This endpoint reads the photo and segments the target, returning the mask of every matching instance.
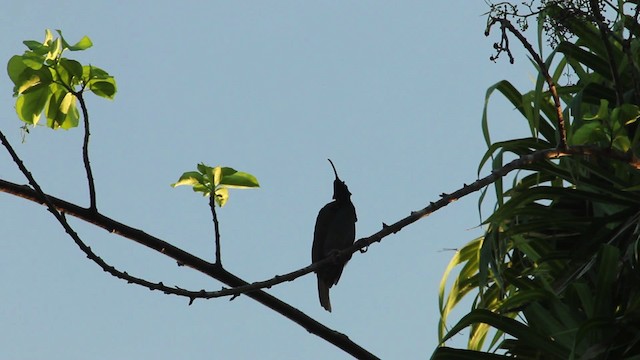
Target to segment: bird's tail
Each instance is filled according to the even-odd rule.
[[[320,279],[318,279],[318,291],[320,303],[324,309],[325,308],[328,312],[331,312],[331,306],[329,294],[329,288],[325,283],[325,282]]]

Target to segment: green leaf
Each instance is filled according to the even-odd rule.
[[[77,61],[64,58],[61,58],[59,61],[60,66],[64,68],[69,75],[68,85],[71,85],[79,83],[83,76],[83,66]]]
[[[51,93],[47,87],[41,87],[38,89],[22,95],[16,100],[16,112],[21,120],[29,124],[35,125],[39,122],[40,116],[51,95]]]
[[[15,55],[10,58],[7,64],[7,72],[9,77],[16,86],[22,74],[28,67],[24,64],[22,56]]]
[[[45,29],[45,38],[43,42],[44,45],[48,46],[50,45],[52,40],[53,40],[53,35],[50,29]]]
[[[71,51],[79,51],[84,50],[89,48],[93,45],[89,37],[85,36],[83,36],[77,43],[69,47],[70,52]]]
[[[114,78],[108,78],[104,79],[97,80],[99,79],[90,80],[88,84],[89,89],[96,95],[105,98],[112,100],[115,95],[117,90],[115,80]]]
[[[260,187],[256,177],[248,173],[237,171],[231,168],[226,167],[222,169],[222,177],[219,184],[224,185],[231,188],[239,188],[243,189]]]
[[[210,196],[211,192],[211,188],[209,186],[202,184],[195,184],[192,189],[193,189],[194,192],[199,192],[205,197]]]
[[[229,197],[228,188],[249,188],[258,186],[257,181],[252,175],[243,172],[239,172],[229,167],[220,167],[222,166],[212,167],[208,166],[201,162],[197,166],[197,171],[185,172],[175,184],[172,184],[173,187],[181,185],[192,185],[194,191],[203,193],[204,197],[213,195],[216,204],[221,207],[227,202]]]
[[[595,121],[586,123],[576,130],[574,134],[571,137],[571,145],[579,145],[586,144],[608,139],[607,135],[603,126],[599,121]]]
[[[39,70],[43,65],[45,58],[44,56],[40,55],[37,54],[33,52],[27,51],[22,56],[23,63],[28,67],[35,70]]]
[[[64,38],[62,34],[61,30],[56,30],[60,36],[62,40],[63,44],[63,46],[71,51],[78,51],[85,50],[89,48],[93,45],[89,37],[85,36],[79,41],[75,44],[73,45],[69,45]]]
[[[458,333],[465,328],[471,325],[481,323],[487,324],[516,338],[527,343],[528,346],[538,349],[549,355],[553,356],[557,358],[566,359],[569,353],[567,349],[556,343],[552,340],[537,333],[524,324],[510,318],[496,314],[490,311],[482,309],[475,309],[461,319],[449,332],[443,339],[445,341]]]
[[[17,94],[28,93],[30,89],[32,91],[48,85],[51,82],[46,80],[48,79],[43,79],[38,72],[30,72],[30,77],[21,82],[17,88]]]
[[[624,153],[625,153],[630,150],[631,146],[631,142],[629,138],[628,137],[623,135],[620,135],[615,137],[612,143],[613,148],[614,148]]]
[[[66,130],[78,126],[79,122],[79,112],[77,108],[77,99],[75,95],[61,88],[50,98],[49,105],[45,114],[47,118],[47,126],[52,129],[62,128]]]
[[[609,111],[608,107],[609,103],[606,99],[601,99],[599,108],[597,114],[594,115],[589,117],[585,116],[583,119],[587,121],[592,120],[605,120],[609,119]]]
[[[633,104],[623,104],[612,111],[612,120],[619,123],[623,125],[628,125],[633,123],[637,121],[640,116],[640,106]]]
[[[575,60],[593,70],[604,78],[611,80],[611,72],[608,63],[597,55],[574,44],[564,41],[558,45],[557,51],[562,53],[574,60]]]
[[[111,77],[107,72],[102,69],[92,65],[86,65],[84,66],[83,67],[83,78],[90,80],[91,79],[104,79],[111,78]]]
[[[37,41],[31,40],[27,40],[22,42],[35,54],[43,56],[47,54],[50,50],[48,45],[45,45]]]
[[[213,170],[213,168],[208,166],[203,163],[199,163],[197,166],[197,170],[202,174],[212,174]]]
[[[49,51],[46,56],[46,60],[54,60],[58,59],[61,55],[63,51],[61,40],[62,39],[58,38],[57,39],[53,41],[49,47]]]
[[[177,182],[170,185],[174,188],[178,186],[189,185],[203,184],[204,183],[204,179],[202,175],[198,172],[194,171],[189,171],[191,172],[187,172],[183,173]]]
[[[212,176],[211,177],[213,182],[213,186],[216,187],[220,184],[223,175],[222,171],[222,167],[218,166],[213,168],[212,167],[211,172]]]

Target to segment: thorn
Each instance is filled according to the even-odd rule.
[[[189,300],[188,306],[191,306],[195,300],[195,297],[190,297]]]
[[[383,229],[388,227],[390,226],[385,223],[383,221],[382,224]]]

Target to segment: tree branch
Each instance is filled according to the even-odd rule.
[[[502,40],[505,45],[495,43],[494,46],[498,51],[506,51],[513,63],[513,57],[508,46],[508,39],[506,38],[505,29],[515,35],[532,57],[534,61],[538,66],[545,79],[552,97],[556,111],[558,131],[559,138],[557,147],[563,150],[567,148],[567,134],[560,100],[554,80],[550,75],[547,66],[525,37],[513,26],[509,20],[502,18],[498,18],[492,17],[484,34],[488,37],[491,27],[496,23],[500,23],[502,34]]]
[[[601,156],[625,162],[636,169],[640,169],[640,161],[628,154],[624,154],[610,149],[604,149],[588,146],[574,146],[565,150],[555,149],[540,150],[527,155],[523,155],[498,169],[494,170],[491,174],[459,189],[450,194],[441,194],[441,198],[421,210],[414,211],[408,216],[390,225],[384,224],[381,230],[368,237],[359,239],[352,246],[322,260],[307,266],[282,275],[276,275],[269,279],[235,286],[224,282],[233,287],[215,291],[191,291],[179,288],[168,287],[160,283],[153,283],[147,288],[190,298],[190,303],[199,298],[206,299],[247,294],[263,289],[272,287],[281,283],[294,280],[328,264],[333,263],[340,257],[345,257],[358,251],[364,252],[366,248],[375,242],[379,242],[384,238],[401,230],[405,227],[463,197],[479,190],[511,172],[540,161],[568,156]],[[191,264],[202,262],[204,266],[219,269],[215,271],[226,272],[217,264],[212,264],[185,252],[163,241],[110,219],[98,213],[94,217],[88,210],[54,197],[49,196],[59,209],[76,217],[112,232],[135,241],[162,253],[178,261],[179,266],[186,265],[200,271],[201,266],[195,266]],[[19,185],[0,179],[0,190],[33,201],[39,202],[32,189],[27,186]],[[139,239],[139,233],[144,235],[145,239]],[[218,277],[209,275],[223,282]]]
[[[0,190],[47,206],[57,219],[63,218],[61,224],[66,223],[60,212],[68,214],[111,232],[127,238],[176,260],[179,265],[185,265],[222,282],[232,287],[247,286],[247,282],[227,271],[220,266],[206,261],[166,242],[139,230],[118,222],[91,209],[82,207],[44,193],[34,180],[34,190],[28,186],[13,183],[0,179]],[[251,298],[298,324],[311,333],[323,339],[355,357],[361,359],[377,359],[377,357],[351,340],[345,335],[327,327],[296,308],[263,291],[254,291],[246,294]],[[4,135],[0,131],[0,138],[3,144],[9,145],[8,149],[17,164],[28,178],[33,178],[10,146]],[[74,230],[65,228],[71,236]]]

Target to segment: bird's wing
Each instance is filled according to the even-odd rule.
[[[314,238],[312,248],[312,262],[316,262],[325,258],[328,254],[325,249],[327,236],[331,223],[335,217],[336,209],[336,202],[331,202],[323,207],[318,214],[314,232]]]

